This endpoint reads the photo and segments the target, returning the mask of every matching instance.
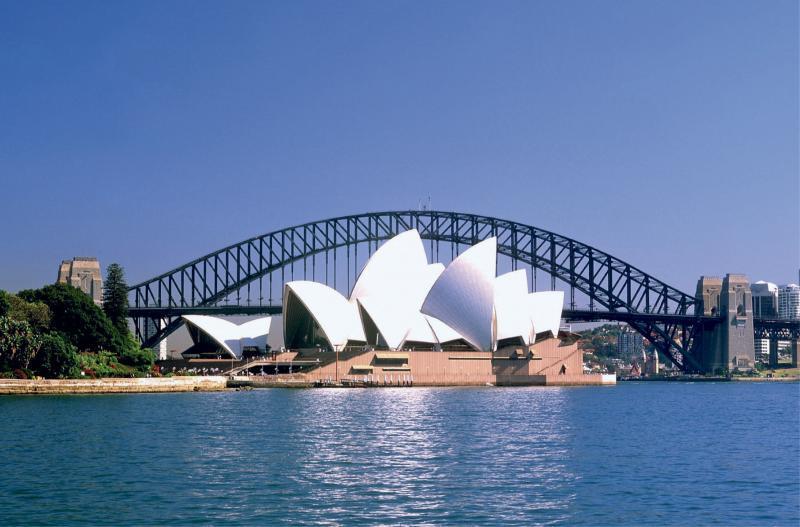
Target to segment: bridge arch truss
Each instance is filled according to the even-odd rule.
[[[289,227],[251,238],[208,254],[156,277],[132,286],[129,291],[130,310],[137,336],[145,346],[152,346],[181,325],[180,314],[188,309],[215,306],[234,300],[238,305],[246,289],[249,304],[250,287],[260,287],[265,277],[269,277],[270,297],[273,279],[282,286],[289,268],[294,275],[295,266],[303,263],[303,277],[308,277],[308,261],[312,260],[311,278],[316,279],[316,262],[321,258],[325,262],[324,282],[329,283],[333,267],[333,287],[341,286],[337,265],[341,249],[345,249],[347,270],[348,290],[351,270],[357,264],[359,247],[371,254],[381,242],[409,229],[417,229],[423,239],[429,242],[431,255],[441,257],[441,243],[449,244],[451,259],[462,249],[494,235],[498,242],[498,254],[510,259],[513,268],[530,267],[533,277],[532,286],[537,287],[537,270],[549,275],[551,290],[560,281],[568,286],[568,308],[575,309],[576,292],[588,298],[590,313],[600,308],[635,328],[684,371],[700,371],[700,365],[690,352],[691,337],[701,324],[694,314],[695,299],[632,265],[592,246],[553,232],[532,226],[493,217],[463,213],[427,211],[388,211],[345,216]],[[264,305],[260,294],[258,306],[250,306],[253,311],[276,312],[280,309],[271,303]]]

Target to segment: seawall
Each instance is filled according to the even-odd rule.
[[[114,393],[153,393],[207,391],[220,391],[226,389],[227,378],[223,376],[199,376],[193,377],[134,378],[67,379],[26,380],[12,379],[0,379],[0,395],[39,394],[91,394]]]

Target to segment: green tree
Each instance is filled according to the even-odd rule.
[[[43,336],[38,353],[31,363],[31,367],[37,374],[47,378],[76,378],[80,376],[79,357],[77,350],[64,336],[58,333],[48,333]]]
[[[5,371],[13,370],[18,368],[27,369],[39,350],[41,343],[41,337],[32,328],[28,322],[14,320],[7,317],[0,317],[0,370]]]
[[[0,289],[0,317],[5,316],[10,308],[10,304],[8,299],[9,295],[6,291]]]
[[[23,299],[16,295],[8,295],[7,299],[9,306],[6,316],[15,320],[28,322],[32,327],[34,331],[41,333],[49,331],[50,319],[50,311],[48,306],[41,302],[30,302]]]
[[[40,289],[22,291],[17,295],[29,302],[42,302],[49,307],[51,314],[50,326],[51,330],[59,332],[80,351],[96,352],[102,350],[108,350],[118,355],[123,352],[124,340],[115,329],[103,311],[85,294],[81,290],[66,284],[55,284],[46,286]]]
[[[128,333],[127,321],[128,311],[128,299],[127,292],[128,288],[124,276],[124,270],[118,263],[113,263],[108,266],[106,280],[104,285],[103,298],[103,310],[114,326],[122,336]]]

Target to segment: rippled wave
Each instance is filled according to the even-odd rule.
[[[800,520],[800,423],[797,385],[643,383],[591,388],[328,389],[176,394],[0,398],[0,469],[0,525],[278,525],[479,525],[797,525]]]

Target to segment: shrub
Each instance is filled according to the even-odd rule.
[[[136,368],[144,372],[148,371],[153,367],[155,360],[155,353],[149,349],[142,349],[129,332],[127,332],[123,338],[122,351],[119,355],[119,362],[126,365]]]
[[[27,368],[36,355],[41,345],[41,337],[35,333],[29,323],[15,320],[5,317],[0,317],[0,370],[6,371],[21,368]]]
[[[40,375],[49,378],[75,378],[80,376],[79,362],[77,349],[63,336],[57,333],[48,333],[43,337],[41,346],[36,358],[32,363],[32,368]]]

